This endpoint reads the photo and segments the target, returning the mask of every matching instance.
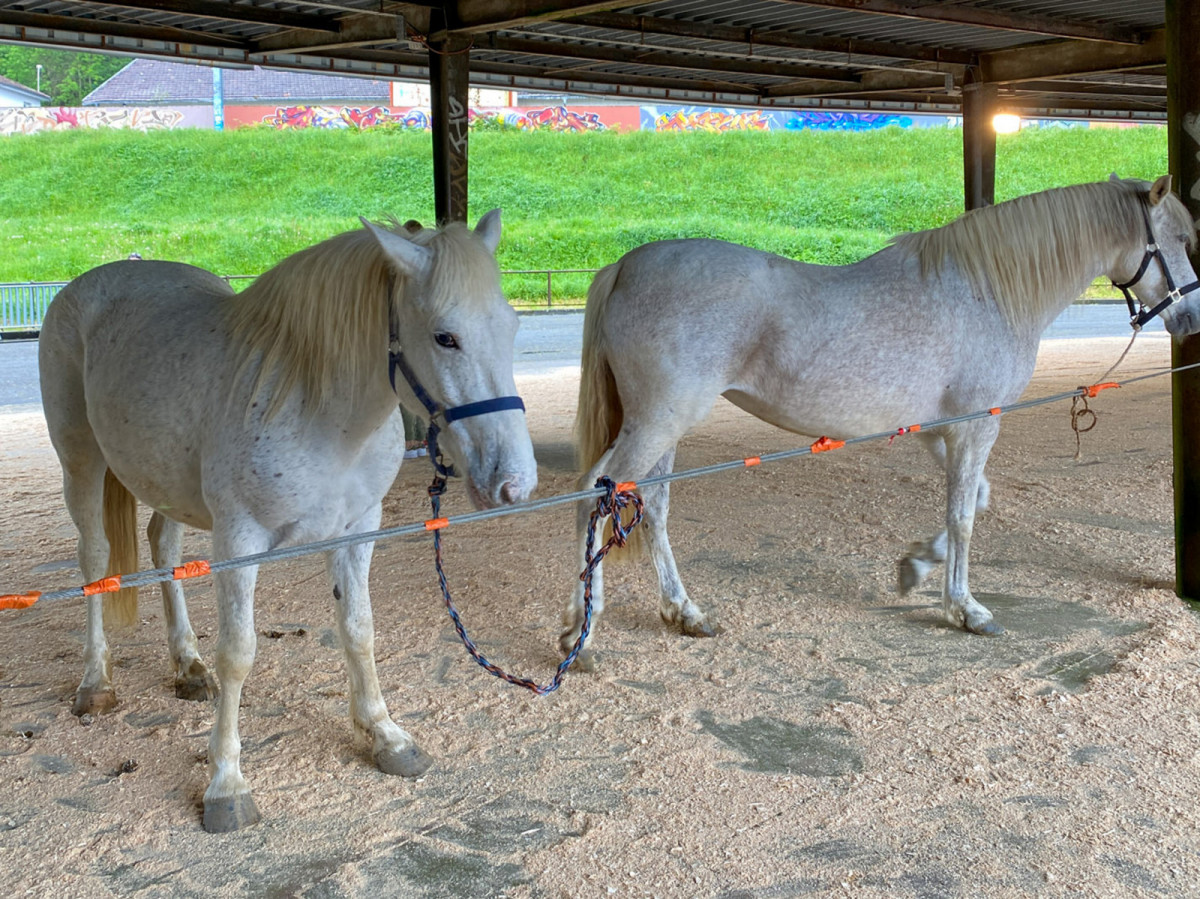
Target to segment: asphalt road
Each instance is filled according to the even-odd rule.
[[[540,374],[577,366],[581,349],[583,312],[557,313],[531,313],[522,315],[516,342],[515,371],[519,374]],[[30,411],[40,408],[36,341],[0,341],[0,411]],[[1120,304],[1105,303],[1069,306],[1045,333],[1044,339],[1121,336],[1130,334],[1125,307]],[[1146,327],[1147,331],[1163,330],[1161,320],[1156,319]]]

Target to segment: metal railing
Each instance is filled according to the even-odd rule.
[[[39,282],[22,282],[0,283],[0,337],[34,337],[40,329],[46,308],[56,294],[69,281],[51,281]],[[593,274],[599,269],[525,269],[500,271],[502,276],[545,276],[545,309],[551,309],[555,307],[554,280],[555,275],[578,274]],[[582,306],[582,297],[572,297],[564,299],[560,297],[557,304],[561,307]],[[226,275],[221,277],[228,283],[253,280],[256,275]],[[540,302],[518,301],[511,301],[517,309],[541,308]]]

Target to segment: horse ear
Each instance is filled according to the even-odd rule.
[[[1116,172],[1111,172],[1109,178],[1109,182],[1117,182],[1122,181]]]
[[[480,218],[475,230],[490,252],[494,255],[499,244],[501,233],[501,210],[497,208],[490,211]]]
[[[1171,175],[1167,174],[1159,177],[1152,185],[1149,191],[1149,201],[1151,206],[1157,205],[1170,193],[1172,180]]]
[[[384,252],[400,272],[409,277],[420,279],[429,271],[432,263],[432,252],[428,249],[418,245],[388,229],[379,226],[360,217],[364,226],[374,237]]]

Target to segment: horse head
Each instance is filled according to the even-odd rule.
[[[393,387],[406,407],[430,421],[431,445],[466,475],[470,497],[478,509],[519,502],[530,496],[537,483],[536,461],[513,376],[514,341],[519,319],[502,294],[495,254],[500,238],[500,211],[495,209],[482,217],[473,232],[457,222],[438,230],[402,226],[401,233],[365,221],[396,274],[389,302],[392,333]]]
[[[1156,315],[1161,315],[1167,330],[1172,336],[1183,337],[1200,331],[1200,285],[1189,257],[1196,245],[1196,226],[1186,207],[1171,191],[1171,175],[1163,175],[1151,184],[1137,182],[1144,227],[1128,250],[1122,254],[1111,274],[1113,282],[1126,296],[1134,327],[1138,328]],[[1136,297],[1142,309],[1135,309],[1131,293]],[[1119,181],[1114,174],[1110,181]]]

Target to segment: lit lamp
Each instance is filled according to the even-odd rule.
[[[994,131],[999,134],[1009,134],[1019,132],[1021,125],[1021,120],[1019,116],[1011,113],[1001,113],[994,116],[992,122]]]

